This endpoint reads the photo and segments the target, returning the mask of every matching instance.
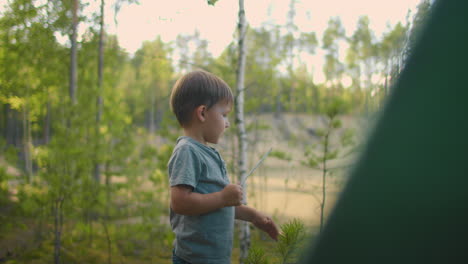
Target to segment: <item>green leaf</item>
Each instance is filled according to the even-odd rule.
[[[333,119],[332,124],[332,128],[336,129],[341,128],[342,124],[341,120],[337,119]]]
[[[324,158],[327,160],[332,160],[337,158],[339,152],[338,148],[337,150],[331,151],[328,153],[327,154]]]
[[[166,176],[165,174],[162,170],[158,169],[156,169],[153,174],[149,176],[150,181],[153,182],[154,185],[157,186],[164,182],[165,178],[166,180]]]
[[[349,146],[353,146],[355,144],[354,135],[354,131],[351,129],[346,129],[343,133],[341,137],[341,144],[345,147]]]
[[[318,166],[318,162],[315,158],[311,158],[309,159],[300,163],[302,163],[302,165],[312,168],[317,168]]]
[[[218,0],[207,0],[208,5],[210,5],[214,6]]]
[[[323,137],[327,134],[326,133],[323,129],[317,129],[316,131],[316,135],[319,137]]]
[[[292,159],[291,155],[285,152],[277,150],[275,150],[270,153],[270,156],[275,157],[281,160],[291,161]]]
[[[11,96],[13,97],[8,98],[8,103],[9,103],[11,108],[16,110],[20,110],[21,108],[24,104],[25,99],[15,96]]]

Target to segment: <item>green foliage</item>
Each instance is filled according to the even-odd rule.
[[[354,146],[356,143],[355,138],[355,134],[354,130],[350,129],[346,129],[343,133],[340,140],[341,140],[341,145],[342,143],[343,147]]]
[[[217,2],[219,1],[217,0],[207,0],[208,5],[210,5],[214,6],[216,3]]]
[[[338,55],[339,47],[339,41],[345,38],[345,31],[343,26],[339,17],[331,18],[328,22],[328,26],[323,35],[323,47],[327,53],[325,56],[325,64],[323,67],[323,71],[325,75],[326,79],[331,85],[330,89],[335,90],[341,88],[341,78],[344,72],[344,67],[343,63],[339,61]]]
[[[299,219],[294,219],[289,222],[282,225],[281,227],[281,231],[276,248],[276,250],[280,257],[280,263],[285,264],[291,263],[295,263],[298,257],[298,253],[300,253],[302,243],[304,242],[305,237],[305,226]]]
[[[308,167],[313,168],[315,168],[319,166],[319,162],[316,157],[311,154],[311,152],[306,152],[306,155],[305,155],[307,159],[305,161],[301,161],[301,164]]]
[[[306,148],[305,155],[305,160],[301,161],[302,165],[320,170],[322,175],[321,188],[321,198],[319,199],[320,219],[320,230],[322,229],[324,222],[324,211],[327,193],[326,191],[327,185],[327,178],[336,168],[330,168],[330,161],[336,160],[348,156],[352,151],[345,152],[348,148],[352,148],[354,134],[349,129],[342,129],[342,123],[338,116],[344,112],[346,108],[346,104],[339,98],[330,98],[325,106],[325,116],[322,117],[324,122],[325,128],[316,130],[316,134],[319,138],[319,143],[316,145],[311,145]],[[342,134],[340,139],[336,139],[335,134],[341,130]]]
[[[23,185],[19,187],[17,195],[19,206],[20,204],[21,215],[25,216],[34,217],[34,216],[39,217],[43,215],[45,208],[47,208],[49,202],[46,195],[48,191],[47,187],[43,186],[38,186],[34,184]]]
[[[293,219],[280,226],[280,234],[277,242],[270,242],[266,244],[263,240],[256,240],[254,237],[253,244],[250,248],[248,256],[244,263],[253,264],[268,264],[266,263],[289,264],[296,263],[300,254],[304,247],[308,233],[304,224],[300,219]]]
[[[291,155],[283,151],[277,150],[273,150],[272,152],[271,150],[270,156],[273,157],[277,158],[281,160],[291,161],[292,159]]]
[[[269,263],[264,250],[258,247],[252,246],[249,251],[248,256],[245,260],[244,263],[249,264],[267,264]]]
[[[10,145],[11,146],[6,146],[4,151],[3,154],[6,162],[10,164],[18,164],[18,150],[14,147]]]
[[[349,129],[342,129],[342,121],[337,117],[341,114],[346,112],[347,104],[339,98],[332,98],[327,101],[324,108],[325,114],[323,118],[326,127],[321,129],[316,129],[315,133],[319,139],[319,144],[312,144],[306,147],[304,154],[306,159],[300,162],[304,165],[312,168],[325,169],[328,161],[339,158],[342,151],[346,148],[351,146],[355,143],[354,138],[354,133]],[[331,137],[340,130],[342,130],[341,137],[339,141],[332,140]]]
[[[2,208],[5,208],[6,206],[9,201],[9,189],[8,182],[10,178],[10,175],[8,175],[5,168],[4,167],[0,167],[0,204]],[[2,216],[3,218],[3,213]],[[0,218],[1,220],[1,216]]]
[[[388,60],[395,56],[400,56],[403,51],[404,46],[406,37],[407,28],[402,25],[401,23],[397,23],[393,29],[386,33],[384,33],[383,39],[381,43],[379,43],[379,52],[384,58]]]
[[[340,121],[335,119],[336,116],[340,114],[344,114],[347,110],[348,106],[345,101],[338,97],[334,97],[327,100],[324,111],[325,115],[329,118],[331,122],[330,125],[334,128],[338,128],[341,126]]]
[[[247,124],[246,129],[249,132],[254,131],[258,131],[271,129],[271,126],[261,121],[262,120],[255,119],[255,121]]]
[[[162,113],[167,112],[167,104],[170,91],[170,83],[172,75],[172,64],[169,58],[171,51],[170,45],[165,43],[159,38],[155,39],[157,40],[144,42],[141,48],[136,52],[134,57],[131,61],[132,67],[127,68],[129,72],[124,73],[129,79],[123,81],[121,89],[125,97],[123,98],[128,106],[129,112],[134,124],[143,125],[150,130],[155,128],[154,121],[162,118]]]
[[[422,1],[417,7],[417,11],[415,16],[411,30],[411,32],[409,42],[409,48],[411,49],[419,38],[422,31],[424,25],[429,17],[431,13],[431,6],[430,1]]]

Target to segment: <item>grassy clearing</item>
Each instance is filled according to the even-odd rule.
[[[247,182],[248,186],[248,200],[250,205],[273,216],[282,223],[294,218],[302,220],[307,226],[312,227],[319,225],[319,205],[321,182],[321,171],[303,166],[301,162],[305,160],[304,154],[308,146],[318,143],[319,139],[315,132],[319,129],[323,128],[324,124],[320,116],[313,116],[302,114],[285,114],[276,119],[272,114],[263,114],[249,117],[247,122],[252,129],[248,135],[250,143],[248,147],[249,167],[250,169],[270,147],[276,150],[286,153],[289,157],[288,161],[269,156],[265,161],[251,176]],[[329,213],[335,202],[346,180],[346,174],[348,166],[353,164],[356,154],[352,156],[330,162],[330,167],[338,169],[332,171],[327,180],[327,200],[325,210],[325,214]],[[233,149],[235,149],[235,140],[232,135],[232,131],[228,131],[223,141],[217,147],[227,162],[233,167]],[[340,117],[344,128],[363,129],[359,124],[359,119],[347,116]],[[342,129],[332,138],[332,142],[339,142]],[[232,177],[233,182],[238,181]],[[235,175],[231,170],[231,176]]]

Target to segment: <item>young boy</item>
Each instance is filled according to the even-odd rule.
[[[241,204],[243,193],[242,186],[235,184],[230,184],[225,164],[217,150],[209,146],[208,143],[217,144],[225,129],[229,127],[227,116],[231,110],[233,102],[233,95],[228,85],[222,80],[213,74],[203,71],[194,71],[180,78],[176,83],[173,88],[170,100],[171,108],[184,131],[184,136],[179,137],[169,162],[169,172],[171,191],[170,218],[171,225],[176,237],[174,242],[173,263],[210,264],[230,264],[233,237],[234,219],[238,219],[251,222],[256,227],[268,233],[270,237],[276,240],[278,235],[278,229],[270,217],[252,208]]]

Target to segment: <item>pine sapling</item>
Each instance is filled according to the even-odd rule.
[[[280,258],[280,263],[283,264],[294,263],[297,261],[299,250],[301,246],[305,239],[305,226],[299,219],[294,219],[286,223],[281,226],[281,231],[277,244],[276,249]]]
[[[247,258],[245,260],[245,264],[267,264],[269,263],[267,259],[266,254],[264,250],[258,247],[254,246],[252,246],[249,251]]]
[[[324,225],[325,208],[327,197],[327,178],[330,174],[332,169],[329,165],[330,161],[338,159],[340,154],[344,147],[353,144],[353,135],[350,130],[346,130],[340,142],[336,143],[331,140],[334,133],[343,126],[338,117],[339,113],[343,112],[344,108],[343,101],[335,100],[327,105],[324,118],[325,124],[325,129],[318,129],[316,133],[320,139],[319,144],[308,149],[305,153],[306,160],[301,163],[308,167],[317,169],[321,171],[321,195],[318,199],[319,203],[320,217],[320,232]]]

